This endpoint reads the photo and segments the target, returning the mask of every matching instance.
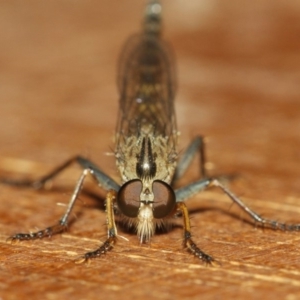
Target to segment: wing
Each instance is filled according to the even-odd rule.
[[[174,104],[175,84],[173,66],[171,63],[172,56],[168,47],[157,35],[145,34],[132,36],[126,44],[123,52],[121,58],[119,71],[118,86],[120,94],[120,104],[117,128],[116,133],[116,149],[119,149],[126,138],[132,136],[139,136],[142,129],[148,126],[152,128],[152,134],[156,136],[160,135],[164,137],[168,137],[168,147],[175,149],[177,141],[177,132],[174,108]]]

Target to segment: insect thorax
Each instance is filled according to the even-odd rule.
[[[123,182],[138,178],[142,180],[161,180],[170,183],[172,179],[176,166],[177,154],[173,144],[169,144],[169,137],[154,133],[153,125],[146,124],[142,127],[138,135],[130,136],[124,138],[124,144],[120,147],[116,149],[116,163],[121,175]]]

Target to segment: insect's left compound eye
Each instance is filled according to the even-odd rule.
[[[133,218],[137,217],[140,205],[140,196],[142,189],[142,184],[140,180],[136,179],[135,179],[125,183],[120,189],[118,193],[117,199],[117,203],[118,207],[123,214],[128,217]]]
[[[172,188],[166,183],[162,181],[158,180],[157,180],[153,182],[153,184],[152,188],[154,196],[153,209],[153,214],[155,218],[159,219],[163,218],[167,216],[174,210],[176,203],[176,199],[175,194]]]

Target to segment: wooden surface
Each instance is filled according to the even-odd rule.
[[[7,237],[17,232],[41,229],[56,222],[63,212],[70,196],[81,171],[74,167],[55,181],[52,191],[35,191],[1,185],[0,197],[0,299],[175,299],[261,299],[265,298],[294,300],[300,297],[300,234],[258,229],[251,223],[243,221],[245,217],[220,191],[212,190],[197,195],[187,203],[191,213],[194,237],[200,247],[220,261],[223,266],[207,267],[181,248],[182,229],[178,226],[168,233],[156,235],[150,244],[140,245],[135,235],[119,230],[130,242],[120,240],[112,252],[87,264],[75,265],[72,260],[87,251],[96,248],[106,235],[105,214],[98,200],[104,195],[89,181],[81,197],[68,232],[48,239],[11,245],[6,242]],[[196,134],[207,136],[207,154],[212,174],[240,174],[231,184],[230,188],[254,209],[264,216],[282,221],[300,222],[300,164],[299,159],[300,137],[300,7],[297,1],[259,0],[244,2],[236,1],[163,1],[165,36],[176,52],[179,85],[176,102],[179,128],[181,132],[180,149],[184,148]],[[116,64],[121,47],[128,36],[140,28],[144,2],[139,0],[121,1],[102,0],[92,1],[1,1],[0,6],[0,144],[0,175],[16,178],[39,176],[76,153],[90,158],[109,174],[117,176],[113,158],[105,155],[114,147],[112,138],[117,114]],[[195,179],[195,168],[183,179],[182,184]]]

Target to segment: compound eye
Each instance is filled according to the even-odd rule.
[[[137,217],[140,205],[140,196],[142,189],[142,184],[140,180],[136,179],[135,179],[125,183],[120,189],[118,193],[117,202],[118,207],[123,214],[128,217],[133,218]]]
[[[176,203],[175,193],[174,192],[172,188],[166,183],[162,181],[158,180],[157,180],[153,182],[153,184],[152,188],[154,196],[153,209],[153,214],[155,218],[159,219],[163,218],[167,216],[174,210]]]

